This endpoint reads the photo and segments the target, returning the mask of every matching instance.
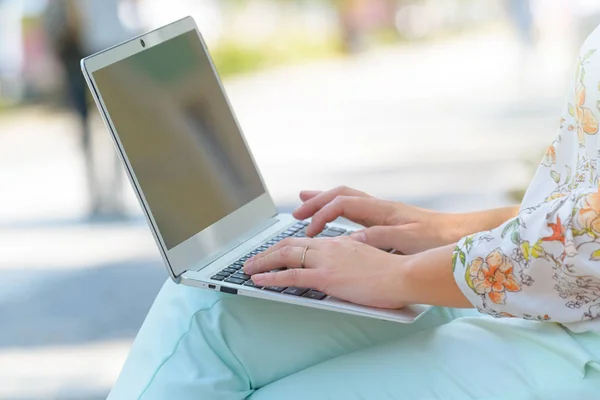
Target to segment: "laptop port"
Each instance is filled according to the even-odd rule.
[[[238,290],[233,288],[225,287],[221,287],[220,290],[221,292],[230,294],[234,294],[234,295],[238,293]]]

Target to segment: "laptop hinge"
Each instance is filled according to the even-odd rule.
[[[196,270],[199,271],[209,266],[216,261],[222,257],[226,254],[232,251],[236,248],[242,245],[246,242],[279,222],[279,219],[276,217],[272,217],[267,220],[253,229],[240,236],[234,240],[232,244],[223,249],[204,261],[202,266],[200,264]],[[181,273],[178,278],[186,272],[187,270]]]

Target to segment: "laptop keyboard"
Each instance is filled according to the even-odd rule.
[[[306,237],[305,233],[308,222],[300,221],[285,231],[272,238],[219,272],[210,278],[213,280],[223,282],[230,284],[250,287],[273,292],[319,300],[325,299],[327,295],[321,292],[304,288],[292,287],[279,287],[271,286],[263,287],[254,284],[250,276],[245,274],[242,269],[246,260],[266,250],[270,247],[289,237]],[[335,237],[348,235],[353,232],[344,229],[340,228],[326,226],[324,230],[317,237]]]

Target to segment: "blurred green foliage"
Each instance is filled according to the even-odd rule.
[[[300,32],[296,35],[283,34],[274,36],[266,43],[250,45],[232,38],[224,39],[210,50],[220,75],[227,76],[255,71],[263,68],[317,59],[336,57],[351,54],[355,51],[351,42],[357,40],[362,44],[375,45],[390,44],[398,42],[400,38],[397,31],[389,23],[393,18],[376,28],[371,27],[368,32],[355,27],[349,20],[352,8],[364,0],[276,0],[281,3],[318,3],[325,4],[336,14],[337,33],[324,37],[305,36]],[[223,0],[226,7],[230,7],[232,12],[241,12],[249,4],[250,0]],[[381,0],[389,3],[390,7],[397,4],[397,0]]]
[[[298,63],[308,60],[321,59],[342,56],[343,52],[340,40],[335,37],[327,38],[322,38],[318,41],[310,40],[304,37],[290,37],[284,38],[280,37],[275,39],[268,45],[251,45],[232,40],[223,40],[210,51],[220,75],[224,77],[239,74],[251,72],[267,67],[272,67],[280,65]]]
[[[0,113],[2,113],[8,109],[9,107],[9,106],[0,96]]]
[[[228,76],[246,72],[250,72],[264,67],[267,63],[266,51],[258,47],[245,46],[233,41],[228,41],[220,44],[211,52],[217,69],[221,76]]]

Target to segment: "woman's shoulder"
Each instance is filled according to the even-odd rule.
[[[591,51],[595,53],[598,50],[600,50],[600,25],[594,29],[594,30],[587,38],[584,42],[581,48],[580,52],[580,56],[586,56]],[[596,55],[600,57],[600,54]]]

